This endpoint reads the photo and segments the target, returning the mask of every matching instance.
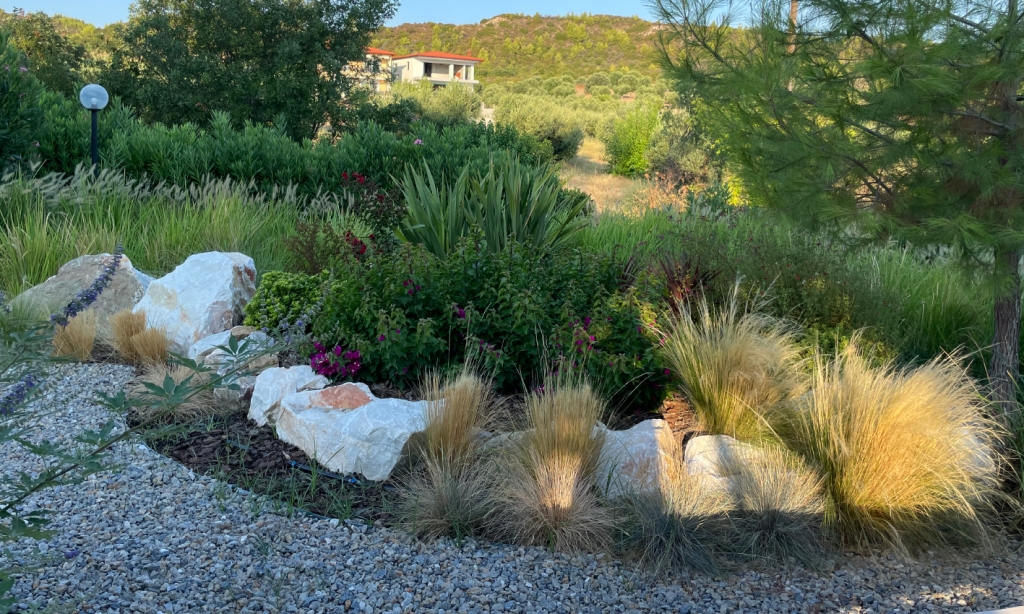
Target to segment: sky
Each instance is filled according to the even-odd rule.
[[[607,14],[629,16],[636,15],[650,20],[650,12],[645,0],[492,0],[486,3],[475,0],[449,0],[439,3],[435,0],[400,0],[400,5],[395,18],[388,25],[429,21],[459,24],[473,23],[503,13],[517,13],[551,15],[563,15],[571,13]],[[0,0],[0,7],[9,10],[16,7],[23,8],[29,12],[42,11],[48,14],[58,13],[72,17],[100,26],[127,19],[131,0]]]

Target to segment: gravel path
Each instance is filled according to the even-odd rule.
[[[888,555],[875,558],[844,555],[831,573],[812,573],[799,568],[741,572],[719,579],[703,576],[658,577],[637,573],[632,565],[597,556],[569,558],[544,551],[468,541],[460,547],[451,542],[415,543],[399,532],[360,524],[276,515],[272,505],[190,471],[139,444],[125,444],[114,451],[124,468],[77,485],[43,493],[32,504],[53,510],[52,539],[15,542],[0,565],[29,564],[42,558],[42,568],[19,577],[14,590],[22,610],[46,609],[55,612],[566,612],[962,612],[1024,604],[1024,554],[1018,553],[981,561],[901,561]],[[50,379],[37,406],[52,410],[42,418],[45,437],[61,439],[84,427],[97,427],[107,419],[106,411],[89,402],[92,389],[116,391],[132,376],[132,369],[114,365],[68,366]],[[3,470],[32,468],[34,460],[18,456],[13,448],[0,448]]]

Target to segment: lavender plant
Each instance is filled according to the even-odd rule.
[[[103,268],[100,274],[90,286],[81,291],[59,312],[51,315],[51,323],[66,327],[70,319],[89,308],[99,297],[104,290],[111,282],[118,269],[123,253],[123,245],[118,243],[110,260]]]

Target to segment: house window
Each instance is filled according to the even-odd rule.
[[[432,63],[428,62],[424,62],[424,76],[429,77],[433,76],[432,75]]]

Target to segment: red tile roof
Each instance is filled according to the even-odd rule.
[[[393,52],[373,47],[366,47],[366,53],[368,54],[379,55],[394,56],[397,55]]]
[[[393,59],[415,58],[422,57],[427,58],[442,59],[459,60],[464,61],[483,62],[482,58],[437,51],[429,51],[424,52],[399,56]]]

